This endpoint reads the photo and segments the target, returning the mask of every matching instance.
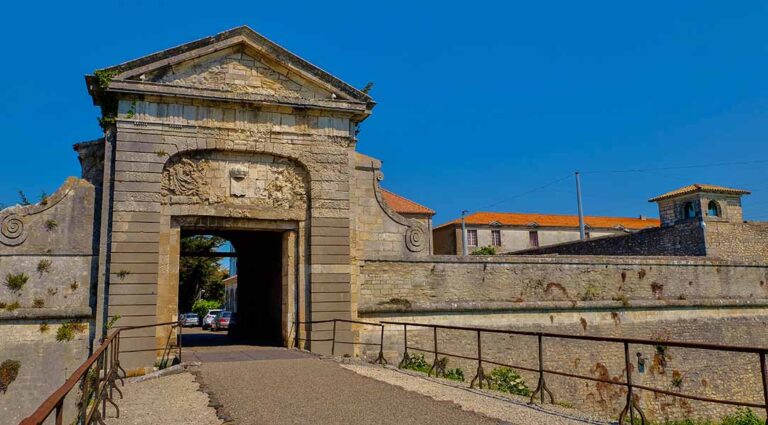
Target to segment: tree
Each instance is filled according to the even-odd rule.
[[[203,299],[211,301],[222,302],[224,298],[224,290],[223,281],[228,275],[227,271],[220,266],[218,258],[189,256],[183,256],[180,261],[179,282],[180,286],[179,293],[179,311],[183,312],[190,311],[195,301],[199,299]],[[226,242],[221,237],[199,235],[181,238],[181,252],[214,252]]]

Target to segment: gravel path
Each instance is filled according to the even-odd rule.
[[[201,373],[206,386],[223,405],[223,411],[239,425],[263,424],[357,424],[375,425],[379,424],[470,425],[498,425],[498,420],[462,410],[456,404],[443,402],[372,379],[367,378],[342,367],[332,360],[325,360],[313,357],[299,359],[274,359],[231,362],[205,362],[201,367]]]
[[[429,378],[395,369],[363,364],[343,364],[342,367],[364,376],[378,380],[411,391],[428,396],[434,399],[454,402],[466,410],[479,413],[513,424],[525,425],[530,424],[563,425],[606,424],[572,410],[549,405],[544,409],[527,405],[525,401],[486,393],[441,380]]]
[[[114,418],[115,411],[108,406],[107,410],[108,418],[105,422],[109,425],[218,425],[223,422],[217,418],[215,409],[208,407],[209,400],[207,396],[199,391],[199,385],[195,382],[192,374],[186,372],[141,382],[127,384],[120,388],[125,396],[122,400],[116,395],[116,401],[120,409],[120,418]]]

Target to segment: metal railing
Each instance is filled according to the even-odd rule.
[[[314,339],[297,337],[297,341],[308,342],[331,342],[331,355],[335,357],[336,349],[336,344],[367,346],[375,346],[379,347],[379,352],[377,358],[372,362],[376,364],[388,364],[383,354],[384,340],[384,325],[380,323],[369,322],[341,319],[329,319],[327,320],[297,322],[301,325],[308,325],[312,326],[318,324],[333,323],[331,331],[332,333],[331,338]],[[337,323],[345,323],[376,327],[380,328],[380,341],[376,343],[368,342],[337,340]],[[317,332],[328,332],[327,328],[320,330],[314,330]],[[305,330],[305,334],[314,331],[311,329]]]
[[[120,352],[121,333],[126,331],[164,326],[170,326],[170,332],[160,361],[162,365],[166,365],[170,360],[174,348],[178,348],[178,359],[181,360],[181,327],[179,322],[168,322],[164,323],[142,326],[120,327],[106,337],[89,358],[51,395],[40,405],[34,413],[22,421],[19,425],[40,425],[55,413],[55,424],[60,425],[64,424],[64,406],[67,395],[75,388],[80,389],[80,398],[77,404],[77,416],[73,423],[77,424],[88,425],[95,423],[103,424],[106,416],[106,407],[108,402],[116,411],[116,417],[119,417],[119,408],[113,399],[115,390],[122,399],[122,393],[116,383],[118,379],[123,385],[127,374],[120,364]],[[176,347],[170,344],[174,329],[178,329]]]
[[[545,391],[551,403],[555,403],[555,397],[547,386],[545,375],[549,374],[625,387],[627,391],[625,404],[619,416],[619,424],[623,424],[629,413],[629,423],[635,424],[635,410],[640,416],[640,423],[644,425],[648,423],[644,413],[633,396],[636,389],[692,400],[744,407],[763,409],[766,414],[766,424],[768,424],[768,379],[766,367],[766,356],[768,349],[764,348],[675,341],[608,337],[586,336],[540,332],[517,331],[430,324],[381,321],[382,331],[384,325],[401,326],[403,331],[403,358],[398,366],[403,366],[410,358],[409,350],[434,354],[434,362],[429,371],[430,376],[439,366],[439,356],[453,357],[477,362],[476,372],[469,386],[474,387],[476,382],[481,389],[484,381],[490,385],[490,381],[483,369],[484,364],[513,368],[538,374],[538,384],[530,396],[531,403],[538,393],[542,405],[545,401]],[[755,403],[724,399],[718,399],[694,395],[636,384],[632,380],[633,365],[630,356],[629,345],[661,346],[734,353],[754,354],[760,365],[763,395],[763,403]],[[617,381],[559,371],[545,368],[545,354],[543,344],[544,339],[563,339],[617,344],[623,345],[624,381]],[[483,358],[482,339],[483,334],[498,334],[536,337],[538,352],[538,367],[534,368],[500,362]],[[441,351],[438,345],[438,329],[474,332],[476,341],[476,356],[469,356]],[[434,343],[432,350],[408,345],[408,327],[432,328]],[[381,341],[383,347],[383,335]]]

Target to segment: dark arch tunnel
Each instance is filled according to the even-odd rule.
[[[268,231],[182,229],[182,237],[201,235],[217,236],[227,240],[232,244],[234,253],[214,253],[216,257],[234,257],[237,265],[237,282],[236,309],[237,323],[228,333],[229,338],[212,337],[200,345],[219,345],[215,341],[225,344],[237,343],[258,345],[279,346],[285,345],[282,339],[283,290],[282,281],[283,262],[282,253],[282,232]],[[207,255],[193,252],[181,252],[182,256]]]

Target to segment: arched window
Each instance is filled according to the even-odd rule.
[[[696,214],[693,202],[686,202],[683,207],[683,217],[687,219],[688,218],[693,218],[697,215]]]
[[[715,201],[709,201],[708,206],[708,216],[720,217],[721,216],[721,212],[719,204]]]

